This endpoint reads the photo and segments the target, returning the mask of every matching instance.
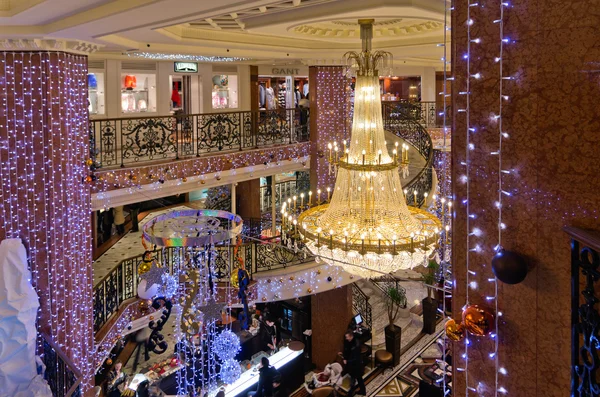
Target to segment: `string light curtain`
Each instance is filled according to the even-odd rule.
[[[0,240],[7,238],[21,238],[27,248],[29,264],[33,277],[32,282],[40,298],[39,329],[48,334],[73,362],[83,375],[83,391],[91,386],[93,370],[93,353],[91,237],[91,210],[90,187],[82,182],[87,170],[85,164],[89,151],[87,127],[87,57],[57,52],[0,52],[0,224]]]

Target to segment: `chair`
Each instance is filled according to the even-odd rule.
[[[383,367],[389,367],[392,365],[393,361],[393,355],[389,352],[385,350],[377,350],[375,353],[375,361],[376,365],[380,365]]]
[[[329,386],[325,386],[314,390],[312,394],[313,397],[328,397],[332,395],[335,391],[333,387]]]

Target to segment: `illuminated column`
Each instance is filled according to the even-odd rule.
[[[91,245],[91,206],[90,187],[82,181],[87,173],[85,162],[89,155],[87,97],[87,57],[59,52],[33,52],[0,52],[0,225],[0,240],[7,238],[20,238],[27,248],[34,285],[40,297],[39,330],[48,334],[83,373],[83,390],[89,389],[92,379],[93,327]]]
[[[344,74],[345,68],[341,66],[310,66],[309,71],[310,101],[310,138],[311,144],[310,185],[313,192],[320,188],[323,192],[328,187],[333,187],[334,181],[334,175],[330,175],[327,160],[327,144],[334,141],[340,143],[349,136],[351,123],[350,106],[350,93],[349,80]]]

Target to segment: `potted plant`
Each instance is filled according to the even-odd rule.
[[[407,302],[404,290],[393,287],[388,287],[384,295],[388,314],[389,324],[385,328],[385,332],[386,350],[393,355],[393,365],[395,366],[399,364],[401,349],[401,328],[395,325],[395,321],[401,309],[406,308]]]
[[[423,328],[422,333],[431,334],[435,333],[438,303],[434,296],[434,290],[433,286],[437,285],[439,265],[436,261],[430,260],[427,267],[427,272],[422,276],[422,280],[426,287],[427,291],[427,297],[422,300],[423,318]]]

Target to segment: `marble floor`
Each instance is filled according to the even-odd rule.
[[[132,257],[143,254],[145,250],[141,242],[142,233],[139,231],[137,232],[128,232],[120,238],[120,240],[116,243],[97,259],[93,263],[93,280],[95,285],[123,260]],[[156,210],[139,222],[140,230],[142,226],[155,216],[172,210],[181,209],[189,209],[189,207],[184,205],[162,210]]]
[[[404,281],[399,284],[406,289],[407,300],[408,304],[407,308],[400,312],[394,324],[402,328],[402,335],[401,339],[402,347],[404,347],[411,343],[420,333],[423,325],[421,316],[410,311],[420,304],[421,299],[425,298],[427,294],[426,290],[420,281]],[[389,323],[383,292],[369,280],[360,280],[356,283],[369,298],[372,309],[373,326],[373,349],[376,350],[385,347],[385,338],[384,329]]]

